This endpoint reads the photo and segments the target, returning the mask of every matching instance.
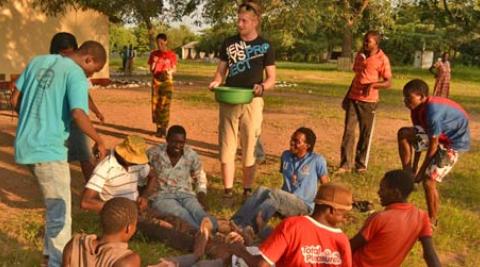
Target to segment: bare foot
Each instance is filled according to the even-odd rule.
[[[194,254],[197,259],[200,259],[205,253],[205,248],[207,247],[208,239],[210,235],[210,231],[207,230],[209,229],[202,229],[200,225],[200,230],[195,238],[195,243],[193,247],[193,256]],[[211,219],[207,220],[210,221],[210,220]],[[202,223],[203,225],[203,220]]]
[[[206,217],[204,218],[203,218],[200,225],[200,230],[199,228],[200,233],[204,233],[204,231],[207,235],[207,239],[209,237],[213,230],[213,224],[210,218]]]

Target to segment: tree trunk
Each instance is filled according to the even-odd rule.
[[[145,19],[145,24],[148,31],[149,41],[151,51],[155,50],[156,48],[155,35],[155,31],[152,23],[150,18],[146,18],[148,19]]]
[[[342,51],[341,56],[344,57],[351,57],[352,55],[352,51],[353,35],[352,28],[349,26],[347,24],[344,28],[343,34]]]

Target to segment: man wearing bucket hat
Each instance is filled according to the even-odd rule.
[[[238,8],[237,28],[239,34],[226,39],[220,50],[220,60],[213,80],[208,88],[212,90],[220,85],[226,76],[225,85],[229,87],[236,87],[240,89],[253,89],[254,99],[248,104],[232,104],[220,103],[219,116],[219,138],[221,169],[226,199],[233,199],[233,185],[235,170],[235,159],[239,134],[242,151],[244,198],[251,194],[251,189],[255,175],[255,146],[261,131],[262,115],[264,103],[262,98],[264,91],[273,88],[275,83],[275,60],[273,48],[270,43],[259,35],[261,16],[260,6],[253,1],[244,1]],[[266,77],[264,80],[264,72]]]
[[[133,135],[127,137],[123,142],[119,144],[112,150],[110,154],[101,161],[94,170],[93,174],[89,180],[82,195],[81,206],[82,209],[90,210],[100,212],[105,202],[114,197],[123,197],[131,200],[136,201],[138,197],[138,186],[145,183],[150,170],[146,153],[146,144],[144,138]]]
[[[278,267],[285,266],[352,266],[351,251],[348,237],[337,226],[345,221],[347,212],[352,209],[352,194],[351,190],[343,185],[335,183],[328,183],[320,186],[315,200],[314,213],[310,216],[303,216],[291,217],[284,220],[277,226],[272,234],[260,245],[260,256],[253,256],[243,248],[239,246],[232,248],[234,254],[245,259],[249,266],[270,266],[274,265]]]

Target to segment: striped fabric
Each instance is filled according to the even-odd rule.
[[[101,200],[106,201],[112,198],[117,197],[124,197],[135,201],[138,197],[138,186],[142,186],[146,184],[146,178],[150,170],[149,164],[141,165],[136,165],[130,166],[127,170],[119,164],[115,157],[113,152],[99,163],[95,169],[93,174],[85,187],[100,193]]]
[[[444,62],[440,61],[438,61],[434,66],[437,70],[437,75],[434,87],[434,90],[433,95],[436,96],[444,97],[448,98],[449,96],[450,83],[451,75],[451,70],[449,61]]]

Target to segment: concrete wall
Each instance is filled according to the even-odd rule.
[[[433,60],[434,56],[434,52],[432,51],[424,50],[426,51],[415,51],[414,60],[414,67],[418,68],[427,69],[431,67],[434,61]]]
[[[96,40],[103,44],[108,52],[109,48],[109,25],[107,17],[97,12],[90,10],[83,11],[71,9],[65,15],[57,17],[48,17],[38,10],[33,9],[30,0],[9,0],[6,4],[0,7],[0,74],[5,74],[8,81],[10,74],[20,74],[31,58],[40,54],[49,54],[49,49],[50,41],[53,35],[57,32],[64,31],[69,32],[75,35],[79,44],[87,40]],[[103,70],[94,76],[96,78],[109,78],[108,61]]]

